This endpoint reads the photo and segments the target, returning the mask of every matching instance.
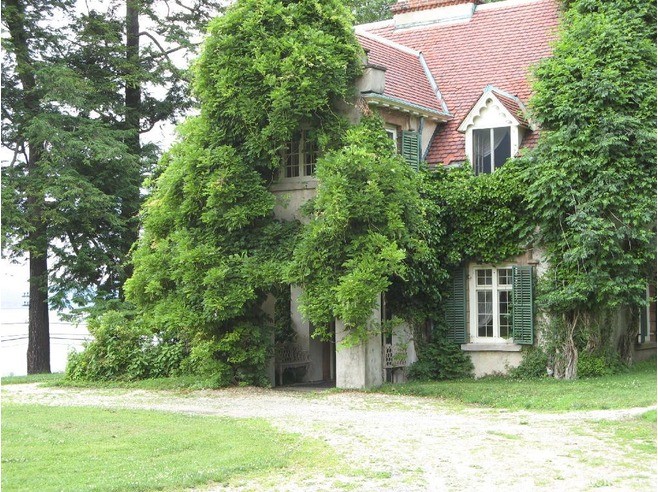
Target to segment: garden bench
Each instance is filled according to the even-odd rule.
[[[275,349],[275,363],[278,369],[279,377],[279,386],[283,385],[283,373],[285,369],[290,368],[309,366],[311,362],[308,351],[302,349],[297,344],[291,343],[277,345]]]

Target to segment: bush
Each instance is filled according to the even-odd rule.
[[[198,339],[193,342],[189,357],[185,361],[182,366],[183,372],[203,378],[212,386],[220,387],[232,385],[247,385],[266,386],[270,383],[265,373],[266,364],[271,354],[271,329],[247,321],[232,326],[232,330],[214,339]]]
[[[524,352],[522,362],[518,367],[514,368],[509,371],[509,376],[513,378],[522,379],[538,378],[547,376],[548,356],[540,347],[529,347]]]
[[[419,360],[410,366],[408,374],[409,379],[416,380],[435,380],[458,379],[472,376],[473,369],[473,365],[469,357],[461,351],[460,346],[452,342],[447,341],[445,336],[438,335],[426,345],[419,347]]]
[[[82,352],[69,354],[65,377],[74,380],[92,380],[96,381],[119,380],[132,380],[175,375],[186,354],[185,346],[181,341],[161,335],[157,336],[134,319],[129,311],[110,311],[102,315],[88,320],[88,328],[94,339],[86,343]]]
[[[597,377],[615,374],[623,371],[626,367],[623,363],[618,353],[613,350],[609,349],[604,353],[592,353],[585,351],[580,353],[577,366],[578,369],[577,374],[579,378]]]

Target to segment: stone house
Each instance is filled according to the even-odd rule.
[[[525,109],[530,96],[529,67],[551,54],[550,44],[559,22],[559,8],[556,0],[509,0],[484,4],[477,0],[400,0],[392,6],[393,19],[356,27],[356,35],[366,54],[364,73],[357,85],[364,102],[384,118],[387,132],[404,158],[416,168],[421,160],[432,166],[455,166],[471,163],[476,174],[493,172],[522,148],[534,146],[539,131]],[[499,265],[470,264],[455,278],[448,313],[453,337],[471,357],[477,376],[503,371],[520,363],[523,344],[534,344],[532,279],[533,269],[540,274],[542,267],[540,254],[530,249],[524,255]],[[340,320],[336,321],[336,342],[322,342],[311,337],[314,328],[298,314],[296,301],[301,291],[292,286],[291,299],[292,323],[297,336],[300,351],[289,364],[305,366],[304,381],[334,381],[339,388],[362,388],[404,378],[403,368],[414,361],[416,357],[409,330],[402,326],[387,339],[377,336],[357,347],[335,349],[343,336]],[[290,144],[284,156],[281,177],[271,190],[280,198],[275,214],[284,219],[300,218],[299,206],[314,195],[317,183],[313,175],[317,153],[313,143],[307,140],[307,133],[302,131]],[[644,314],[639,342],[652,342],[655,351],[655,306]],[[386,305],[381,303],[373,318],[386,319]],[[280,359],[277,368],[280,377],[287,366]]]

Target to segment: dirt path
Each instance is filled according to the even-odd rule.
[[[41,387],[31,384],[3,386],[2,400],[19,403],[37,403],[46,405],[146,409],[235,417],[256,417],[266,419],[277,428],[320,439],[332,446],[350,466],[367,470],[368,474],[355,474],[338,477],[282,475],[274,478],[277,490],[301,491],[334,490],[338,488],[372,491],[527,491],[532,490],[573,491],[594,489],[656,491],[655,457],[640,454],[629,446],[591,429],[592,423],[601,420],[622,420],[641,414],[648,409],[634,409],[556,414],[451,408],[429,399],[349,392],[307,393],[249,388],[185,393],[135,390],[96,390]],[[233,484],[229,487],[216,487],[210,490],[272,490],[272,482]]]

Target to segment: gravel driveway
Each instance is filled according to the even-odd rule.
[[[229,486],[216,486],[206,490],[267,490],[310,491],[344,489],[372,491],[514,491],[545,490],[557,491],[600,490],[656,490],[656,456],[644,455],[607,435],[590,428],[592,423],[601,420],[624,420],[639,415],[649,409],[633,409],[555,414],[451,407],[436,401],[412,397],[351,392],[305,392],[247,388],[185,393],[161,391],[47,388],[32,384],[2,386],[3,401],[64,406],[90,406],[112,408],[152,409],[196,414],[263,418],[279,429],[324,440],[352,467],[368,470],[367,474],[355,474],[337,477],[306,476],[284,473],[266,483],[234,483]]]

